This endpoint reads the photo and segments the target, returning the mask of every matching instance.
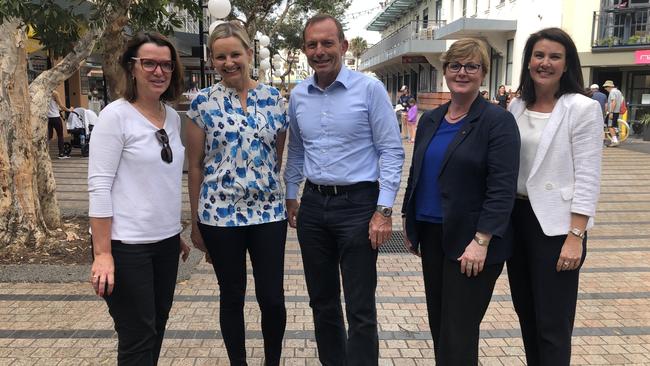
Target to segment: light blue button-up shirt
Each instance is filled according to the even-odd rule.
[[[296,199],[299,187],[305,177],[314,184],[329,185],[348,185],[364,181],[380,181],[380,191],[377,204],[392,207],[399,187],[404,156],[398,125],[395,114],[383,84],[378,80],[348,69],[343,66],[335,81],[325,89],[321,89],[315,82],[314,76],[309,77],[292,91],[289,104],[289,133],[288,156],[285,178],[288,199]]]

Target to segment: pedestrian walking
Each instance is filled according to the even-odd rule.
[[[389,238],[392,228],[392,206],[399,187],[404,154],[393,108],[382,82],[341,65],[348,46],[340,21],[329,15],[320,14],[308,20],[303,31],[303,51],[315,73],[293,89],[289,104],[289,143],[285,179],[287,187],[287,209],[290,226],[296,228],[302,256],[307,287],[313,314],[319,358],[324,365],[360,365],[369,366],[378,364],[378,339],[375,294],[377,282],[376,264],[378,247]],[[340,297],[340,277],[343,287],[349,329],[346,333]],[[297,190],[305,177],[307,180],[299,203]]]
[[[52,139],[54,131],[56,131],[58,152],[58,159],[65,159],[71,157],[65,153],[64,148],[63,123],[61,116],[61,111],[71,112],[71,109],[67,107],[62,101],[57,91],[53,90],[48,106],[48,113],[47,111],[48,123],[47,127],[48,133],[48,141]]]
[[[90,280],[96,293],[105,299],[118,336],[118,365],[148,366],[157,364],[175,289],[179,255],[185,260],[189,253],[189,248],[180,237],[181,227],[181,194],[184,151],[180,136],[180,118],[176,111],[165,103],[179,99],[182,92],[182,65],[173,45],[162,35],[151,32],[138,34],[129,41],[119,63],[123,71],[125,89],[121,98],[110,104],[102,111],[93,131],[88,168],[89,214],[92,231],[93,261]]]
[[[608,130],[611,140],[610,147],[614,147],[619,145],[619,141],[617,136],[618,124],[618,120],[621,112],[621,108],[624,98],[621,92],[616,87],[612,80],[608,80],[602,85],[609,94],[608,95],[606,106],[606,115]]]

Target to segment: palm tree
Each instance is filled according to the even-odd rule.
[[[365,51],[368,47],[368,45],[367,41],[363,38],[359,36],[356,37],[350,40],[349,45],[350,50],[355,58],[355,64],[358,71],[359,65],[359,59],[360,57]]]

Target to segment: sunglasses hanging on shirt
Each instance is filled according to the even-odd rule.
[[[172,150],[169,144],[169,137],[164,129],[160,129],[155,132],[156,137],[158,141],[162,144],[161,156],[162,160],[168,163],[172,163],[173,157]]]

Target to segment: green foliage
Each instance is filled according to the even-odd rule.
[[[308,18],[318,13],[326,13],[342,20],[345,12],[350,5],[350,0],[235,0],[231,0],[234,15],[238,18],[244,19],[248,30],[251,35],[258,31],[268,35],[271,39],[270,49],[273,55],[281,49],[294,52],[302,47],[302,30]],[[289,7],[285,15],[285,7]]]
[[[78,1],[66,1],[42,0],[29,2],[22,0],[1,0],[0,5],[0,23],[10,18],[16,18],[33,30],[35,38],[43,44],[46,50],[52,51],[55,56],[62,56],[68,53],[72,48],[73,43],[78,40],[81,32],[99,18],[97,14],[97,8],[93,3]]]
[[[8,18],[17,18],[34,31],[34,37],[39,40],[46,50],[51,51],[55,57],[63,56],[71,51],[74,43],[86,29],[96,27],[103,21],[105,16],[109,11],[120,0],[96,0],[92,1],[76,0],[0,0],[0,24]],[[186,10],[190,16],[196,18],[201,11],[197,0],[141,0],[132,2],[129,9],[130,21],[129,25],[132,30],[156,30],[165,34],[172,34],[173,28],[182,24],[182,19],[176,11],[168,11],[168,8]]]
[[[167,35],[173,33],[173,29],[180,27],[183,23],[183,16],[174,10],[183,10],[187,11],[188,15],[193,18],[198,18],[201,10],[198,1],[194,0],[142,0],[133,2],[129,10],[130,19],[129,26],[134,32],[148,30],[154,30]]]
[[[362,37],[356,37],[352,39],[351,39],[349,43],[349,46],[350,50],[355,58],[356,59],[358,59],[365,51],[368,47],[368,44],[366,40]]]

